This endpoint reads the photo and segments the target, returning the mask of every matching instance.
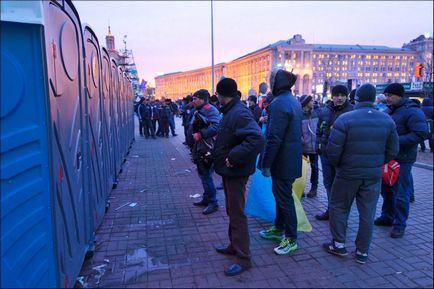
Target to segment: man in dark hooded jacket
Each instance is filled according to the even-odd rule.
[[[364,84],[357,89],[355,96],[356,104],[353,111],[345,113],[336,120],[331,131],[326,150],[329,161],[336,169],[336,174],[332,187],[329,205],[330,211],[330,230],[333,238],[332,242],[323,244],[323,248],[329,253],[342,256],[347,254],[345,243],[348,218],[353,201],[356,200],[359,216],[359,228],[356,240],[356,261],[362,264],[366,262],[371,241],[376,207],[380,193],[381,181],[381,169],[382,165],[389,162],[398,154],[399,144],[395,123],[388,115],[376,110],[374,104],[376,93],[375,87],[370,84]]]
[[[391,238],[400,238],[404,235],[409,212],[410,193],[412,189],[412,181],[411,170],[417,156],[417,147],[421,140],[425,138],[428,133],[428,127],[423,113],[416,103],[404,97],[405,89],[400,83],[392,83],[385,88],[384,93],[389,107],[385,112],[389,114],[396,124],[400,147],[398,155],[395,159],[400,165],[400,171],[398,179],[394,185],[390,187],[383,183],[382,185],[381,194],[383,198],[383,203],[381,217],[377,218],[374,223],[378,226],[393,226],[391,234]]]
[[[271,73],[270,78],[270,87],[274,96],[274,99],[269,107],[268,125],[266,133],[266,144],[262,159],[262,174],[267,177],[272,176],[272,189],[276,202],[276,216],[274,224],[271,228],[260,232],[261,238],[280,240],[280,245],[273,250],[277,254],[284,255],[296,250],[298,248],[297,241],[297,218],[292,191],[292,185],[294,181],[302,175],[302,134],[301,130],[302,118],[302,109],[300,104],[291,92],[291,88],[294,84],[296,80],[296,76],[290,72],[280,69]]]
[[[216,248],[217,253],[237,256],[238,262],[230,266],[224,273],[228,276],[238,275],[247,269],[251,267],[250,247],[250,243],[247,218],[244,212],[246,184],[250,175],[255,172],[255,167],[256,159],[264,144],[264,137],[257,123],[248,108],[242,103],[237,95],[237,84],[233,79],[227,78],[223,78],[217,85],[217,92],[221,106],[221,111],[223,115],[218,131],[213,152],[214,162],[214,166],[216,173],[222,176],[225,198],[226,210],[229,217],[229,228],[228,232],[230,243],[228,246]]]

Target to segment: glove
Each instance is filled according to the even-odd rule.
[[[202,137],[200,132],[196,133],[195,134],[194,132],[193,137],[195,141],[199,141]]]
[[[271,175],[271,173],[270,168],[262,168],[261,173],[262,171],[262,175],[266,177],[270,177]]]

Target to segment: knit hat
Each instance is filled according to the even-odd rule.
[[[359,102],[374,102],[376,98],[376,90],[374,86],[371,84],[367,83],[365,84],[364,84],[357,89],[356,92],[355,100]]]
[[[346,86],[342,85],[337,85],[332,88],[332,96],[338,96],[340,94],[347,96],[348,96],[348,90]]]
[[[237,84],[234,79],[228,78],[223,78],[225,79],[221,79],[217,84],[216,90],[218,94],[224,97],[230,97],[232,98],[237,96]]]
[[[201,89],[197,91],[193,94],[193,97],[201,99],[205,101],[205,102],[209,102],[208,101],[210,97],[210,92],[209,94],[208,90],[204,89]]]
[[[302,107],[306,106],[312,99],[312,96],[308,95],[302,95],[300,98],[300,102]]]
[[[401,97],[403,97],[405,92],[405,90],[403,86],[401,84],[397,83],[391,83],[393,84],[389,84],[385,89],[383,93],[385,94],[387,93],[400,96]]]
[[[257,103],[257,97],[255,95],[251,95],[248,97],[248,101],[253,101],[251,102]]]

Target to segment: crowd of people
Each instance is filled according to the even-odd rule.
[[[399,238],[404,236],[409,214],[409,204],[414,191],[411,170],[416,159],[418,145],[428,139],[432,152],[432,98],[422,101],[427,108],[422,110],[417,102],[405,97],[404,87],[398,83],[392,83],[386,87],[382,95],[377,95],[375,87],[370,84],[365,84],[349,92],[345,85],[335,85],[331,91],[332,99],[323,105],[310,96],[295,97],[291,90],[297,78],[293,73],[280,69],[272,71],[269,85],[261,83],[258,95],[250,95],[243,102],[235,80],[222,77],[216,87],[216,95],[210,95],[209,91],[201,89],[183,99],[176,111],[172,110],[171,101],[164,101],[159,105],[144,99],[137,109],[146,137],[155,137],[155,122],[158,121],[161,134],[167,137],[171,127],[171,117],[177,113],[181,116],[185,139],[184,144],[189,148],[204,190],[201,200],[193,204],[204,208],[203,214],[208,215],[218,210],[217,190],[213,180],[214,172],[222,177],[226,212],[229,218],[228,245],[215,248],[218,253],[237,256],[237,261],[224,271],[227,276],[238,275],[252,266],[247,218],[244,210],[246,202],[246,185],[250,176],[259,168],[264,177],[271,177],[273,194],[276,205],[276,213],[273,226],[258,233],[262,238],[280,241],[274,249],[275,254],[285,255],[297,250],[297,218],[292,191],[293,182],[302,175],[302,155],[309,160],[311,171],[308,198],[314,198],[318,196],[319,160],[321,164],[323,181],[327,196],[328,204],[326,211],[314,216],[319,221],[329,221],[331,241],[323,244],[323,249],[330,254],[344,256],[348,254],[345,246],[347,222],[351,207],[355,199],[359,215],[359,228],[356,240],[355,261],[362,264],[367,261],[374,225],[392,227],[390,237]],[[383,201],[381,215],[376,219],[376,206],[381,194]],[[400,169],[396,178],[391,178],[390,171],[396,172]]]

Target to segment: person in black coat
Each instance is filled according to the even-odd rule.
[[[359,214],[359,228],[356,240],[356,262],[365,263],[367,259],[372,236],[376,207],[380,193],[381,181],[381,167],[395,157],[399,150],[399,141],[395,123],[390,116],[382,112],[377,111],[374,104],[376,93],[375,87],[370,84],[364,84],[357,89],[355,97],[356,104],[353,111],[345,113],[336,120],[331,131],[326,150],[329,162],[336,168],[336,175],[332,186],[329,205],[330,225],[331,234],[333,238],[331,242],[323,244],[323,248],[328,252],[337,255],[347,255],[345,244],[348,217],[355,198]]]
[[[349,111],[353,110],[353,106],[349,101],[347,97],[348,93],[347,87],[343,85],[337,85],[332,88],[332,100],[330,103],[320,110],[318,114],[319,118],[316,131],[318,144],[317,146],[320,157],[322,167],[323,183],[326,190],[328,200],[329,201],[332,184],[336,173],[334,167],[329,163],[326,152],[323,152],[327,146],[328,141],[331,129],[334,123],[339,116]],[[328,206],[326,211],[314,217],[318,220],[328,220],[329,218]]]
[[[237,84],[232,78],[223,78],[217,85],[216,89],[221,106],[221,111],[223,115],[217,135],[213,150],[214,166],[216,173],[222,176],[225,199],[226,211],[229,217],[229,227],[228,234],[230,242],[228,246],[216,248],[217,252],[223,254],[236,255],[238,261],[223,272],[228,276],[232,276],[237,275],[251,267],[250,247],[250,243],[247,218],[244,212],[246,186],[249,176],[255,172],[255,167],[256,159],[264,144],[264,137],[257,123],[253,117],[247,106],[242,103],[237,95]]]
[[[292,185],[296,178],[302,177],[302,109],[300,104],[291,92],[291,88],[295,83],[296,79],[295,75],[287,71],[280,69],[271,73],[270,80],[270,85],[274,98],[269,107],[268,124],[266,135],[266,144],[262,158],[262,174],[267,177],[272,176],[272,188],[273,194],[276,200],[276,216],[274,224],[270,229],[261,231],[260,236],[266,239],[281,239],[280,245],[274,249],[274,252],[281,255],[290,253],[298,248],[297,242],[297,218],[292,191]]]
[[[433,145],[433,103],[432,98],[427,97],[423,99],[421,107],[422,111],[424,112],[425,118],[427,122],[429,131],[428,134],[428,143],[429,141],[430,152],[432,153],[434,148]],[[424,140],[420,143],[421,147],[421,152],[425,152],[426,147],[425,144],[425,140]]]
[[[260,118],[262,114],[262,109],[258,106],[257,101],[257,97],[254,95],[250,95],[248,98],[249,108],[253,115],[257,123],[261,126],[261,124],[259,121]]]
[[[374,224],[378,226],[393,226],[390,237],[395,238],[399,238],[403,237],[406,229],[409,212],[410,193],[414,189],[412,180],[411,169],[417,157],[417,145],[428,135],[428,127],[423,112],[417,104],[404,96],[405,90],[401,84],[397,83],[392,83],[387,86],[384,91],[389,108],[385,112],[389,114],[396,124],[400,147],[398,155],[395,159],[400,165],[400,173],[397,181],[393,186],[389,186],[382,184],[381,194],[383,198],[383,203],[381,216],[375,220]]]

